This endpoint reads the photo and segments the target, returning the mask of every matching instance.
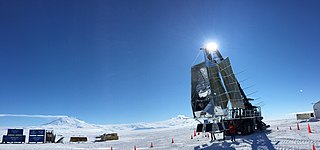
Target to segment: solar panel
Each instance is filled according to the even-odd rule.
[[[199,124],[198,123],[196,132],[203,132],[203,124]]]
[[[214,124],[210,123],[208,124],[206,124],[205,127],[205,132],[212,132],[212,125]]]
[[[244,106],[241,94],[239,89],[238,82],[233,72],[230,62],[229,58],[227,58],[223,60],[219,64],[220,72],[222,76],[224,83],[226,89],[232,106],[234,108],[244,108]]]

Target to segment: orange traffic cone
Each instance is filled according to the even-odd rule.
[[[312,146],[312,150],[316,150],[314,143]]]
[[[308,133],[312,133],[310,125],[308,123]]]
[[[136,150],[136,145],[134,145],[134,150]]]
[[[297,130],[300,130],[299,124],[297,122]]]
[[[194,138],[196,135],[196,130],[194,130]]]
[[[174,139],[172,137],[172,142],[170,143],[174,143]]]
[[[153,143],[151,142],[150,148],[153,148]]]

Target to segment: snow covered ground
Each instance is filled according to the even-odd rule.
[[[228,136],[224,142],[221,134],[217,134],[217,140],[213,142],[203,134],[198,135],[192,139],[191,138],[195,127],[197,123],[192,119],[182,116],[176,117],[162,122],[146,123],[123,124],[117,125],[99,125],[89,124],[83,121],[72,118],[61,118],[50,123],[35,127],[24,127],[24,134],[28,136],[28,129],[40,129],[53,130],[59,137],[64,136],[64,143],[54,144],[0,144],[0,150],[27,150],[31,149],[36,150],[45,150],[49,149],[58,150],[94,149],[107,150],[111,149],[111,147],[115,150],[133,150],[135,145],[137,150],[147,149],[168,150],[166,149],[179,150],[194,150],[229,149],[257,149],[266,150],[279,149],[283,150],[296,149],[311,149],[313,144],[320,150],[320,122],[316,121],[311,122],[299,122],[293,119],[289,119],[266,121],[266,123],[272,125],[266,132],[257,132],[254,134],[246,136],[237,136],[236,142],[231,142]],[[96,136],[105,133],[112,133],[113,131],[119,134],[120,139],[116,141],[94,142]],[[70,143],[69,140],[71,136],[88,136],[88,142],[80,143]],[[5,135],[7,127],[0,127],[0,141],[2,141],[2,135]],[[312,133],[308,133],[307,127],[310,123]],[[297,130],[297,124],[298,122],[301,130]],[[153,148],[150,147],[152,141]],[[289,129],[291,125],[292,130]],[[171,142],[173,138],[174,143]]]

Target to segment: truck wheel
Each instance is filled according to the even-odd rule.
[[[249,133],[254,133],[256,129],[255,130],[255,126],[254,121],[251,121],[251,132]]]
[[[243,124],[242,129],[241,135],[242,134],[243,135],[247,135],[251,133],[251,126],[250,122],[245,121]]]

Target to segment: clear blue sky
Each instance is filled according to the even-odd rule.
[[[0,0],[0,101],[1,105],[0,114],[21,114],[66,115],[75,117],[90,123],[104,124],[115,123],[146,122],[164,120],[182,114],[192,116],[190,100],[190,67],[200,48],[208,41],[216,41],[222,54],[230,57],[235,72],[246,71],[236,76],[241,80],[248,79],[240,84],[244,87],[254,86],[244,91],[248,94],[259,91],[249,97],[260,98],[255,103],[263,102],[263,115],[268,119],[279,117],[289,113],[310,110],[313,102],[319,101],[320,49],[320,1],[233,1],[217,0],[213,1],[157,0],[109,0],[105,1],[61,0],[49,1],[28,0]],[[28,118],[0,117],[0,125],[18,125],[35,123]]]

